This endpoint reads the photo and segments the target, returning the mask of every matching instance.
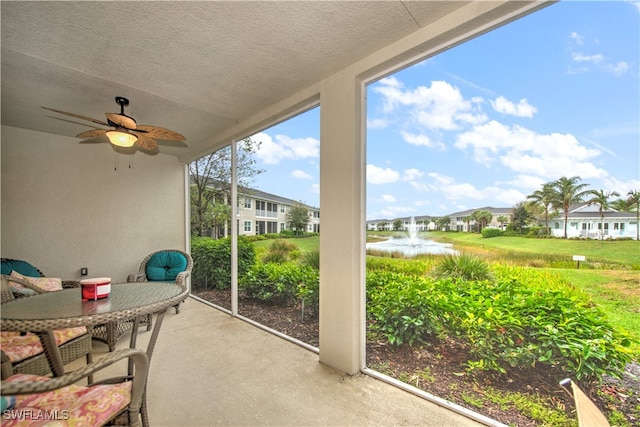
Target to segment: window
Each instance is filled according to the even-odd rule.
[[[252,230],[252,221],[244,221],[244,231],[247,232],[251,232]]]
[[[251,198],[247,197],[245,197],[244,200],[244,208],[249,209],[253,208],[252,207]]]
[[[277,218],[278,206],[276,203],[272,203],[268,202],[267,205],[267,209],[266,216],[272,218]]]
[[[280,223],[280,232],[284,231],[285,229],[286,231],[286,223]]]
[[[280,205],[280,213],[285,214],[286,212],[285,205]]]

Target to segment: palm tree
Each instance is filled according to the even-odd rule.
[[[497,220],[500,226],[500,229],[502,229],[504,224],[508,222],[509,218],[507,216],[503,215],[499,215],[497,218]]]
[[[618,199],[614,201],[610,204],[610,208],[614,209],[619,212],[629,212],[633,210],[633,206],[625,199]]]
[[[544,183],[541,190],[537,190],[528,196],[527,195],[527,199],[533,203],[542,207],[544,211],[545,224],[546,232],[549,233],[549,224],[548,226],[550,208],[552,207],[552,203],[554,192],[554,182]]]
[[[584,197],[589,191],[584,189],[589,185],[587,184],[578,184],[581,179],[578,175],[570,178],[562,177],[552,183],[552,190],[553,190],[551,202],[552,206],[557,209],[562,209],[564,213],[564,237],[567,238],[567,232],[569,208],[573,204],[582,202]]]
[[[599,204],[600,222],[600,227],[601,239],[605,238],[604,237],[604,230],[603,226],[604,212],[610,208],[609,198],[621,196],[618,192],[614,191],[592,190],[587,193],[593,196],[586,202],[590,205],[595,204]]]
[[[640,240],[640,190],[630,190],[627,194],[627,201],[629,205],[633,206],[636,212],[636,229],[637,231],[636,236],[636,240]]]

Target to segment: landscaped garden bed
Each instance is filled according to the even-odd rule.
[[[485,275],[470,280],[438,270],[434,262],[369,258],[367,278],[367,366],[371,368],[506,424],[522,426],[548,425],[553,426],[577,426],[572,399],[559,387],[558,381],[567,376],[578,379],[614,425],[631,426],[640,424],[640,394],[639,369],[633,352],[628,352],[630,341],[625,334],[612,328],[604,316],[583,292],[544,270],[495,265],[483,269],[481,262],[472,269]],[[300,289],[295,283],[317,280],[307,268],[298,270],[295,263],[284,255],[277,266],[257,261],[243,275],[239,300],[239,311],[241,315],[313,346],[318,346],[318,324],[314,312],[314,286],[309,284]],[[209,286],[193,293],[222,307],[230,307],[230,291]],[[618,370],[623,375],[619,380],[604,374]],[[306,304],[304,312],[301,302],[304,298]]]

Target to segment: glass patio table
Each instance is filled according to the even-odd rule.
[[[165,312],[170,307],[184,300],[188,293],[187,289],[172,282],[144,282],[140,283],[128,283],[112,284],[109,297],[103,299],[82,301],[81,288],[74,288],[40,294],[26,298],[18,299],[3,305],[1,315],[1,331],[27,331],[37,334],[40,338],[54,376],[64,376],[64,368],[59,350],[56,344],[53,330],[82,326],[93,326],[116,321],[134,320],[134,326],[131,335],[130,347],[135,348],[137,335],[138,322],[141,317],[151,314],[157,315],[153,331],[147,347],[147,355],[150,359],[157,339]]]

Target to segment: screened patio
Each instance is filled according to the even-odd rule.
[[[553,3],[547,1],[341,2],[2,2],[1,256],[31,261],[49,276],[80,280],[80,268],[88,268],[89,277],[111,277],[114,282],[124,281],[146,255],[161,248],[190,249],[188,163],[312,108],[320,106],[320,208],[323,214],[320,241],[320,342],[318,355],[287,343],[207,306],[203,319],[199,303],[189,300],[182,314],[168,316],[152,363],[149,400],[152,420],[169,425],[192,418],[191,425],[224,424],[374,424],[419,424],[458,416],[359,374],[365,367],[364,324],[366,85]],[[140,123],[158,125],[183,133],[186,144],[161,144],[157,154],[111,148],[110,144],[79,140],[74,136],[93,127],[85,121],[51,114],[43,106],[98,118],[115,109],[114,96],[126,96],[132,101],[128,112]],[[216,364],[220,357],[243,364],[232,372],[223,364]],[[296,393],[274,385],[284,377]],[[177,405],[187,389],[199,395]],[[377,405],[388,401],[387,392],[398,398],[398,405]],[[295,358],[277,357],[275,350],[295,354]],[[198,322],[215,322],[216,328],[197,327]],[[355,409],[345,406],[350,399],[357,403]],[[260,400],[264,393],[273,394],[270,400]]]

